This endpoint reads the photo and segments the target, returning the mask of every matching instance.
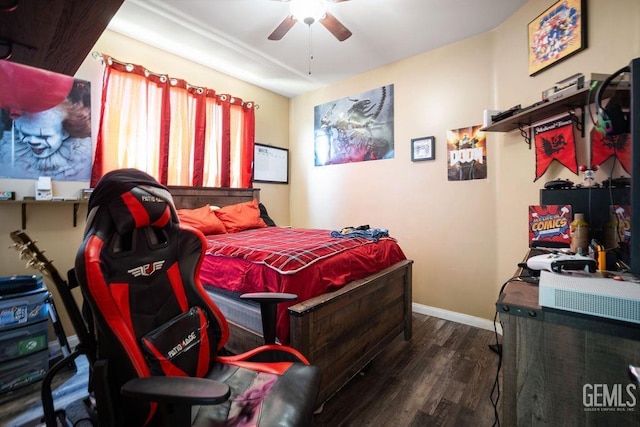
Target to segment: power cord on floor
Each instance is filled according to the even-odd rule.
[[[494,410],[495,419],[492,427],[499,427],[500,423],[498,405],[499,404],[500,392],[499,375],[502,363],[502,344],[500,344],[497,328],[498,311],[496,309],[493,322],[496,344],[490,344],[488,347],[498,355],[498,362],[494,384],[490,393],[490,397]],[[499,291],[498,297],[502,294],[509,283],[513,281],[525,281],[519,276],[514,276],[504,282]]]
[[[494,317],[494,330],[496,339],[496,343],[488,346],[488,347],[498,355],[498,364],[495,377],[494,384],[491,391],[490,398],[494,409],[494,413],[495,419],[492,427],[499,427],[500,425],[498,406],[500,395],[499,375],[501,367],[502,357],[502,346],[499,342],[496,324],[498,313],[496,310]],[[493,399],[495,394],[495,400]]]

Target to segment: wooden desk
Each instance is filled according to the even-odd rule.
[[[505,288],[496,303],[503,329],[502,361],[503,367],[503,386],[501,396],[503,403],[501,426],[640,426],[640,387],[628,377],[628,364],[640,365],[640,325],[615,321],[596,317],[576,315],[569,312],[543,309],[538,304],[538,285],[513,280]]]

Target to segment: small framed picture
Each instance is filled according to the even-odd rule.
[[[411,140],[411,161],[435,160],[435,137],[431,136],[426,137],[416,138]]]

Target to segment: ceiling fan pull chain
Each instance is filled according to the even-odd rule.
[[[308,45],[309,52],[308,69],[308,74],[311,75],[311,61],[313,60],[312,45],[312,32],[311,25],[308,25],[309,36]]]

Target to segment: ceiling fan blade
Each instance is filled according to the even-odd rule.
[[[297,21],[292,15],[288,15],[268,37],[269,40],[280,40],[294,25]]]
[[[337,18],[330,13],[326,12],[324,17],[319,20],[320,23],[340,41],[344,41],[352,35],[351,31],[346,28]]]

